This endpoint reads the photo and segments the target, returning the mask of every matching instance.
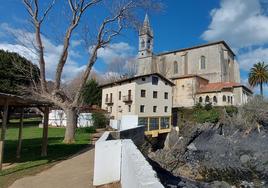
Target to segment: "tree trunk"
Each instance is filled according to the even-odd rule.
[[[47,107],[45,107],[43,112],[44,116],[43,129],[42,146],[41,156],[47,156],[47,152],[48,138],[48,129],[49,113],[49,108]]]
[[[65,112],[67,121],[65,133],[65,137],[63,142],[69,144],[74,143],[75,141],[75,131],[77,124],[77,110],[75,108],[71,108],[69,109],[65,109],[64,112]]]
[[[8,120],[8,102],[6,99],[4,107],[4,111],[2,119],[2,127],[0,141],[0,170],[2,170],[2,166],[4,154],[4,144],[5,138],[6,128]]]
[[[261,81],[260,86],[260,93],[262,97],[263,95],[263,83]]]
[[[20,124],[19,128],[18,141],[16,156],[17,159],[20,159],[21,150],[22,142],[22,136],[23,124],[24,112],[24,108],[21,108],[20,119]]]

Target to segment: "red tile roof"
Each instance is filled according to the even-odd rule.
[[[219,82],[217,83],[211,83],[204,85],[200,86],[199,91],[198,89],[198,93],[205,93],[212,92],[221,91],[226,88],[243,87],[250,91],[251,93],[251,90],[239,83],[231,82]]]

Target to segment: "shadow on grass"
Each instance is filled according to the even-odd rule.
[[[0,172],[0,176],[11,174],[20,171],[25,170],[42,165],[55,162],[66,159],[73,155],[77,153],[82,153],[86,148],[91,149],[89,144],[85,142],[79,142],[72,144],[64,144],[62,141],[64,137],[50,137],[48,140],[49,143],[47,153],[49,154],[45,157],[41,157],[41,147],[42,139],[38,138],[30,139],[24,139],[22,145],[21,158],[16,160],[16,154],[17,140],[6,140],[5,143],[4,159],[4,163],[19,163],[15,167],[11,167]]]
[[[4,170],[0,171],[0,176],[3,176],[25,170],[42,165],[49,164],[68,158],[86,148],[89,148],[90,135],[93,130],[81,129],[76,130],[76,142],[73,144],[65,144],[63,143],[65,128],[49,128],[48,133],[48,148],[46,157],[41,157],[42,137],[42,133],[43,129],[37,127],[37,125],[29,124],[29,126],[24,126],[23,131],[23,136],[21,152],[21,158],[19,159],[16,158],[16,153],[18,141],[17,139],[18,135],[18,127],[16,124],[8,125],[8,126],[4,150],[4,163],[16,164],[14,166]]]
[[[52,165],[53,165],[53,163],[59,162],[66,159],[72,158],[94,148],[92,145],[86,144],[79,144],[79,146],[78,148],[76,144],[72,144],[74,145],[68,145],[68,147],[55,147],[54,149],[65,149],[65,151],[68,151],[68,152],[58,154],[58,155],[49,155],[46,157],[35,158],[35,160],[31,161],[26,161],[26,162],[6,170],[0,171],[0,177],[26,170],[40,166],[49,164]],[[76,145],[76,149],[73,149],[75,146]],[[68,150],[66,150],[66,148],[68,148]],[[51,149],[50,152],[52,151]]]
[[[62,143],[63,137],[50,137],[48,140],[48,144],[49,142],[47,153],[48,153],[47,157],[40,157],[41,151],[42,139],[38,138],[28,139],[24,139],[22,142],[21,158],[20,159],[16,159],[17,140],[6,140],[5,143],[4,159],[4,163],[11,163],[18,162],[20,163],[30,161],[40,160],[45,159],[52,160],[56,160],[64,158],[66,156],[73,154],[77,152],[88,145],[87,143],[82,143],[66,144]]]

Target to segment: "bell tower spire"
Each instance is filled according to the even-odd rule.
[[[152,56],[153,48],[153,30],[151,28],[149,20],[148,14],[146,14],[145,17],[143,24],[139,31],[139,58],[143,58]]]

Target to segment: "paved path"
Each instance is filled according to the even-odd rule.
[[[49,169],[42,172],[33,176],[25,177],[14,182],[9,188],[37,188],[35,187],[42,188],[93,188],[93,181],[94,153],[94,149],[92,148],[74,157],[59,163]]]

